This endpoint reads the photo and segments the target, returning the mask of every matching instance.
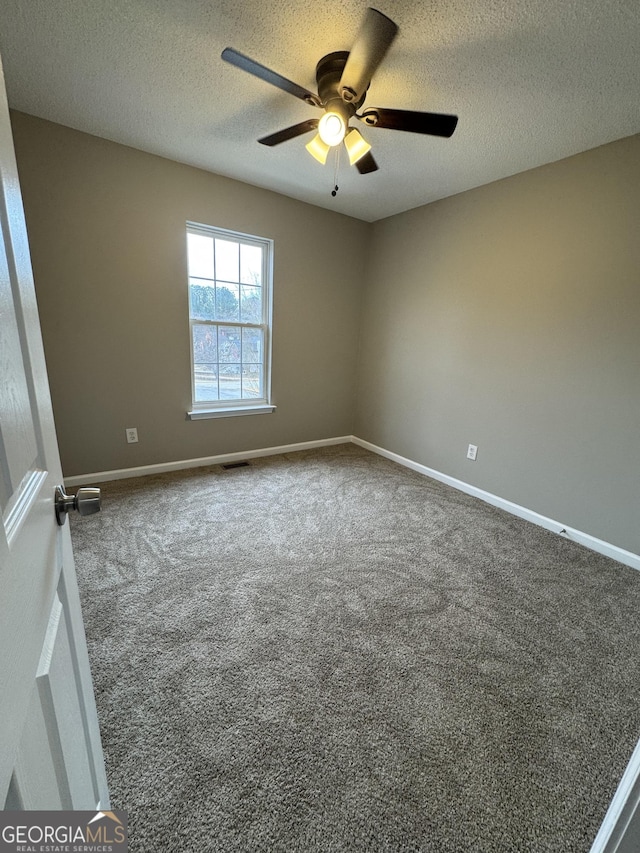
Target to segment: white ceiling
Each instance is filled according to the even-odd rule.
[[[383,0],[375,6],[399,24],[399,34],[373,80],[365,105],[458,114],[458,128],[450,140],[357,125],[372,146],[380,171],[362,176],[343,159],[338,174],[339,193],[333,199],[334,166],[319,166],[305,150],[306,135],[269,149],[257,143],[257,138],[320,114],[305,103],[221,61],[220,52],[229,45],[315,92],[315,63],[326,53],[350,48],[367,4],[353,0],[282,0],[276,3],[263,0],[1,0],[0,39],[10,104],[16,109],[93,134],[260,186],[370,222],[640,131],[640,3],[635,0]]]

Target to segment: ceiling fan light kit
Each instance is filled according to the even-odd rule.
[[[346,134],[344,141],[348,153],[350,165],[354,165],[359,161],[371,150],[371,146],[362,136],[357,129],[353,128]]]
[[[368,8],[351,50],[334,52],[323,57],[316,66],[317,95],[235,50],[228,47],[222,53],[222,59],[303,101],[310,106],[324,110],[321,120],[311,119],[257,140],[263,145],[274,146],[316,129],[316,135],[305,147],[319,163],[325,164],[331,148],[344,143],[348,153],[350,165],[355,165],[361,175],[376,171],[378,167],[371,153],[371,146],[349,122],[354,117],[368,126],[445,137],[450,137],[456,128],[458,116],[382,108],[367,108],[361,115],[357,112],[363,105],[373,75],[384,58],[398,32],[398,26],[382,13],[372,8]]]
[[[346,129],[345,119],[335,111],[327,111],[320,120],[318,127],[318,132],[320,137],[325,144],[331,147],[335,146],[341,143],[345,137]]]
[[[325,164],[331,147],[323,141],[319,134],[315,134],[317,135],[305,146],[307,150],[317,161],[323,165]]]

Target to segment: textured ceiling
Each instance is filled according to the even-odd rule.
[[[334,166],[320,166],[305,152],[303,136],[270,149],[256,143],[257,138],[320,114],[308,105],[221,61],[220,52],[229,45],[315,92],[315,64],[325,53],[350,49],[367,4],[348,0],[326,0],[322,4],[293,0],[1,0],[0,39],[10,104],[16,109],[93,134],[238,179],[362,219],[372,221],[555,160],[640,131],[640,4],[633,0],[385,0],[376,6],[399,25],[399,34],[373,80],[365,105],[458,114],[459,126],[450,140],[357,125],[372,145],[380,171],[362,176],[343,159],[338,172],[339,193],[333,199]]]

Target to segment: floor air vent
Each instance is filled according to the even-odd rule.
[[[249,466],[249,462],[245,461],[240,461],[238,462],[224,464],[221,466],[224,470],[228,470],[233,469]]]

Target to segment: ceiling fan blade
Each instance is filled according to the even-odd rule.
[[[320,107],[321,103],[317,95],[302,87],[232,48],[228,47],[223,50],[221,56],[223,60],[252,75],[302,100],[311,105]]]
[[[374,73],[383,59],[398,31],[397,25],[385,15],[372,8],[367,8],[364,19],[346,63],[340,80],[339,89],[341,95],[345,101],[356,103],[361,100],[368,88]]]
[[[379,167],[370,152],[367,152],[364,156],[359,159],[355,164],[356,167],[361,174],[367,174],[376,171]]]
[[[457,128],[458,116],[452,115],[380,108],[367,108],[362,114],[356,116],[367,125],[372,126],[415,133],[434,135],[449,138]]]
[[[274,146],[308,132],[317,129],[319,123],[319,119],[310,119],[303,122],[279,131],[268,136],[259,139],[258,142],[264,145],[270,146]]]

